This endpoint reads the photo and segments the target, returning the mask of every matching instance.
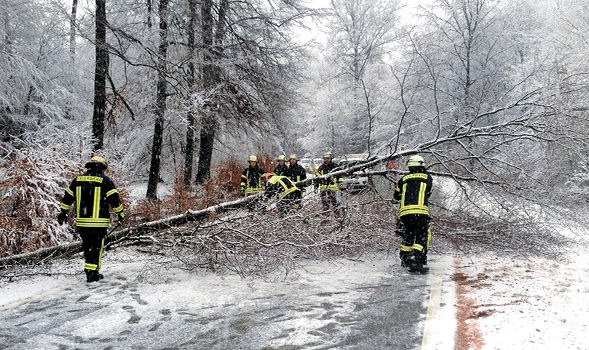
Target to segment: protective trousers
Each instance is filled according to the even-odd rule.
[[[78,231],[81,237],[85,262],[84,269],[88,275],[91,274],[97,274],[101,267],[101,263],[104,246],[104,239],[107,232],[107,228],[78,227]]]
[[[420,214],[409,214],[400,217],[400,219],[404,225],[406,230],[402,238],[402,244],[400,250],[400,257],[403,264],[409,257],[413,256],[416,261],[424,265],[427,264],[427,251],[429,247],[429,224],[430,220],[429,216]]]

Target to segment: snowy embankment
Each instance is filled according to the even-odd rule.
[[[573,349],[589,349],[589,341],[584,335],[589,333],[589,281],[589,243],[585,237],[586,233],[575,234],[563,229],[560,234],[572,239],[574,245],[562,248],[561,260],[540,257],[520,258],[490,253],[462,256],[456,260],[457,302],[458,322],[457,349],[522,349],[526,350]]]

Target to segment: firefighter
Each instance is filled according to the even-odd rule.
[[[258,166],[258,159],[256,155],[250,155],[248,161],[250,165],[246,168],[244,170],[241,177],[241,181],[240,190],[243,195],[248,196],[264,192],[265,188],[265,179],[264,177],[265,171]]]
[[[286,164],[286,159],[285,155],[282,154],[277,157],[277,161],[278,163],[274,170],[274,174],[282,176],[286,176],[288,173],[288,167]]]
[[[428,200],[433,190],[433,180],[431,175],[426,171],[424,158],[418,155],[411,155],[406,163],[410,173],[401,178],[398,182],[393,196],[395,201],[400,201],[399,217],[404,229],[402,233],[402,244],[400,250],[400,257],[402,266],[407,267],[411,270],[421,270],[427,263],[427,254],[431,240],[431,232],[429,229],[430,217],[430,213],[428,205]]]
[[[277,208],[281,217],[288,213],[296,199],[300,197],[301,190],[293,183],[289,177],[278,175],[272,173],[265,174],[267,181],[267,186],[265,192],[266,197],[271,198],[277,196]]]
[[[288,176],[293,182],[297,183],[301,181],[306,180],[306,172],[303,166],[298,163],[298,159],[297,154],[290,154],[289,159]],[[299,208],[302,207],[302,194],[305,189],[305,185],[300,185],[300,184],[296,186],[299,187],[300,191],[296,192],[294,201],[295,206]]]
[[[109,205],[118,216],[119,223],[124,223],[126,217],[123,205],[120,200],[119,193],[113,181],[103,173],[109,167],[105,158],[98,156],[94,156],[85,164],[86,172],[82,175],[77,176],[66,190],[60,205],[61,210],[57,218],[60,225],[66,222],[68,212],[75,201],[75,209],[76,226],[81,238],[85,262],[84,269],[88,282],[93,282],[101,280],[104,276],[99,273],[102,263],[102,256],[104,248],[104,240],[111,223]]]
[[[322,179],[318,179],[314,182],[315,188],[319,187],[322,204],[325,211],[329,210],[330,206],[337,209],[339,206],[339,201],[336,194],[340,191],[340,185],[343,181],[342,176],[329,176]],[[316,176],[321,176],[330,173],[336,166],[333,160],[333,153],[329,151],[324,153],[323,158],[323,163],[318,168],[316,172]]]

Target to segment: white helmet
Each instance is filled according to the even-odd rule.
[[[258,159],[256,155],[250,155],[249,158],[249,162],[258,162]]]
[[[413,155],[411,156],[410,156],[407,162],[407,166],[410,167],[425,167],[425,162],[424,158],[418,155]]]

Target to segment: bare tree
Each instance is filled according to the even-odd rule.
[[[455,1],[435,1],[436,7],[425,14],[427,21],[408,32],[406,49],[392,68],[393,76],[398,85],[397,112],[391,120],[398,130],[379,151],[397,154],[389,157],[401,159],[412,153],[423,153],[434,171],[443,179],[440,183],[442,193],[452,193],[454,197],[443,199],[436,203],[445,215],[444,220],[463,229],[474,226],[475,217],[500,223],[504,219],[505,225],[496,228],[505,231],[511,230],[524,220],[531,225],[539,204],[543,210],[558,210],[572,194],[571,172],[557,164],[563,157],[554,154],[567,154],[570,149],[586,149],[589,140],[586,133],[579,128],[568,127],[566,133],[561,125],[587,125],[581,113],[565,113],[560,96],[570,95],[583,86],[569,74],[562,80],[552,78],[552,68],[541,49],[528,48],[524,53],[522,38],[538,40],[535,27],[520,27],[511,24],[521,23],[522,12],[510,11],[492,1]],[[573,83],[563,88],[563,80]]]
[[[96,58],[94,80],[94,109],[92,123],[93,151],[102,150],[104,139],[104,124],[106,104],[106,78],[109,64],[109,60],[106,42],[106,4],[105,0],[96,0],[96,25],[95,36]]]
[[[200,183],[210,175],[210,167],[216,134],[222,127],[224,132],[244,135],[248,130],[257,129],[261,131],[260,139],[268,141],[267,133],[276,128],[285,114],[286,107],[294,101],[295,92],[293,86],[297,78],[296,64],[304,58],[302,48],[294,43],[290,29],[310,13],[298,1],[280,2],[262,2],[255,0],[236,2],[221,0],[217,3],[211,1],[203,1],[201,14],[203,47],[202,80],[205,102],[201,116],[201,123],[199,161],[196,182]]]
[[[195,119],[194,107],[191,100],[196,88],[196,71],[194,62],[196,55],[196,42],[195,38],[196,24],[198,20],[197,11],[197,4],[196,0],[189,0],[188,3],[189,13],[187,46],[188,44],[188,57],[189,57],[187,77],[188,93],[188,101],[189,109],[187,113],[186,149],[184,157],[184,183],[187,188],[190,187],[192,177],[194,156],[194,141]]]
[[[221,103],[217,90],[221,88],[221,72],[218,64],[223,54],[223,42],[225,37],[226,15],[229,4],[228,0],[221,0],[219,4],[217,21],[215,22],[213,16],[213,0],[204,0],[201,4],[201,31],[203,47],[202,82],[203,89],[207,92],[208,100],[203,109],[202,113],[198,169],[196,176],[196,182],[201,183],[210,177],[210,170],[213,151],[213,146],[218,126],[217,114]]]
[[[72,59],[75,55],[76,47],[76,24],[77,10],[78,0],[73,0],[72,3],[71,15],[70,22],[70,52],[72,56]]]
[[[335,77],[340,83],[338,95],[345,98],[348,108],[340,118],[349,125],[350,134],[354,135],[346,140],[349,145],[346,150],[353,152],[363,152],[370,150],[376,103],[375,97],[371,95],[371,89],[376,91],[370,81],[380,80],[379,76],[370,76],[369,72],[372,67],[382,64],[383,57],[389,50],[396,37],[395,29],[398,25],[396,12],[399,7],[398,2],[393,0],[381,0],[377,1],[355,0],[351,1],[337,0],[332,0],[332,18],[329,24],[330,39],[330,59],[336,66]]]
[[[168,47],[168,0],[160,0],[158,8],[159,26],[159,36],[158,59],[157,70],[158,74],[156,98],[156,108],[155,113],[156,117],[154,126],[152,152],[146,198],[151,199],[157,199],[157,189],[160,178],[161,157],[166,106],[167,91],[166,66]]]

